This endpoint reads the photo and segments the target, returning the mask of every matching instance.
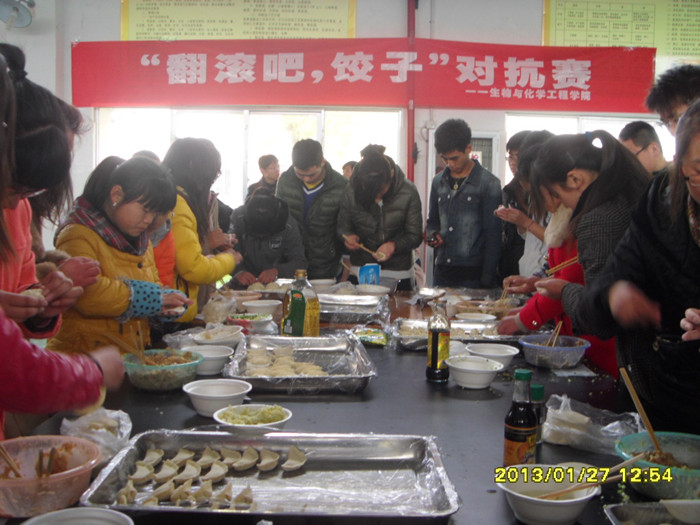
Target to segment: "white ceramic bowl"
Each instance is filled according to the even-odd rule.
[[[572,484],[568,482],[562,482],[561,478],[557,478],[559,482],[555,481],[553,474],[547,482],[536,483],[523,481],[527,475],[528,480],[532,481],[532,469],[537,468],[542,469],[545,473],[549,468],[556,469],[556,465],[518,465],[510,467],[519,474],[515,482],[497,483],[498,487],[504,492],[509,505],[518,520],[528,525],[573,525],[589,501],[600,492],[600,487],[592,487],[580,490],[561,496],[562,499],[547,500],[538,498],[537,496],[563,489]]]
[[[337,283],[335,279],[313,279],[309,281],[312,286],[317,293],[327,290]]]
[[[358,284],[356,287],[358,294],[365,295],[386,295],[390,293],[390,288],[385,286],[369,284]]]
[[[225,413],[229,413],[233,412],[235,416],[243,414],[253,414],[261,410],[268,409],[276,405],[266,404],[247,404],[238,406],[224,407],[216,411],[213,416],[218,423],[236,428],[246,429],[263,428],[272,428],[279,429],[284,427],[286,423],[292,417],[292,413],[288,408],[280,407],[284,414],[284,418],[274,421],[265,423],[253,424],[230,423],[227,419]]]
[[[243,326],[229,325],[221,325],[202,331],[193,336],[194,341],[200,345],[221,345],[233,347],[237,345],[243,337]]]
[[[265,299],[261,300],[257,300],[244,302],[243,306],[247,313],[265,314],[274,314],[278,308],[282,303],[282,301],[275,299]]]
[[[230,346],[218,345],[199,345],[195,347],[187,347],[182,350],[195,352],[202,356],[202,360],[198,365],[196,371],[197,375],[215,375],[220,373],[234,351]]]
[[[193,405],[199,414],[206,417],[212,417],[217,410],[233,405],[240,405],[243,401],[246,395],[253,388],[250,383],[241,380],[223,379],[213,379],[193,381],[184,385],[183,389],[188,395]]]
[[[455,316],[459,320],[475,322],[489,322],[494,321],[498,318],[495,315],[491,314],[472,312],[463,312],[461,313],[456,313]]]
[[[502,363],[506,367],[510,364],[515,356],[519,353],[519,349],[515,347],[507,345],[494,343],[471,343],[466,345],[467,350],[470,354],[490,359]]]
[[[37,516],[24,522],[25,525],[133,525],[134,523],[130,517],[120,512],[109,509],[94,507],[75,507],[51,512]]]
[[[504,364],[483,357],[467,355],[463,355],[448,358],[445,361],[450,370],[450,375],[460,387],[470,389],[480,389],[487,388],[491,383],[498,372],[504,368]]]

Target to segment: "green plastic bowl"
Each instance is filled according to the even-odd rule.
[[[142,364],[137,356],[130,354],[123,355],[124,365],[128,376],[132,384],[138,388],[151,391],[165,391],[179,389],[185,384],[195,379],[197,367],[203,360],[202,356],[196,352],[171,349],[163,350],[145,350],[145,356],[152,356],[160,354],[179,355],[192,358],[190,362],[179,364],[157,366]]]
[[[655,433],[664,452],[671,452],[676,460],[687,464],[690,468],[669,467],[641,459],[632,466],[643,469],[652,468],[662,474],[666,468],[670,468],[672,481],[642,482],[631,483],[632,487],[639,492],[651,498],[658,499],[700,499],[700,435],[661,431]],[[654,450],[654,446],[648,432],[642,432],[624,436],[616,443],[615,448],[618,455],[624,459],[628,459],[640,453]]]

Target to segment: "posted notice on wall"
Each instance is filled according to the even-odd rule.
[[[613,0],[609,1],[587,0],[546,0],[544,5],[543,44],[555,46],[591,46],[653,47],[657,49],[656,64],[656,73],[659,74],[669,68],[682,63],[700,63],[700,2],[696,0]]]
[[[356,5],[354,0],[122,0],[121,30],[122,40],[215,40],[236,39],[351,38],[355,36]]]

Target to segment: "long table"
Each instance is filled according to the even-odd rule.
[[[368,353],[376,365],[378,375],[362,393],[322,395],[250,394],[254,401],[279,403],[293,411],[293,418],[284,429],[323,433],[372,433],[434,435],[450,478],[462,500],[460,510],[450,518],[449,524],[499,525],[517,523],[503,495],[494,483],[494,468],[502,465],[504,418],[512,399],[512,374],[502,372],[487,390],[463,390],[452,382],[438,387],[425,381],[425,352],[396,351],[385,348],[369,348]],[[106,408],[123,410],[131,416],[134,434],[151,429],[184,429],[212,424],[213,420],[198,415],[183,392],[154,393],[134,389],[126,379],[120,390],[108,395],[105,404]],[[549,370],[535,369],[533,381],[545,384],[546,395],[567,393],[569,397],[615,411],[622,397],[614,379],[609,376],[559,378]],[[544,444],[538,448],[538,463],[578,461],[600,466],[611,466],[619,461],[616,456],[590,453],[563,446]],[[137,524],[172,524],[197,522],[203,524],[231,523],[231,517],[153,513],[145,512],[134,517]],[[617,483],[603,488],[603,496],[591,501],[578,521],[579,525],[598,525],[606,522],[602,504],[620,502]],[[405,298],[399,298],[391,314],[415,317],[425,314],[418,307],[405,305]],[[353,519],[315,519],[306,523],[353,523]],[[286,517],[272,517],[274,523],[301,523],[305,521]],[[522,366],[534,369],[517,356],[507,370]],[[258,523],[259,517],[236,519],[235,523]],[[628,490],[633,499],[640,498]]]

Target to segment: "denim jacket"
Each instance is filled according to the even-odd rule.
[[[450,169],[446,168],[433,179],[430,195],[429,210],[426,229],[426,236],[437,231],[444,240],[444,244],[436,250],[436,265],[481,267],[481,284],[485,287],[494,287],[500,254],[501,222],[493,213],[502,202],[501,188],[499,179],[483,167],[475,159],[472,171],[452,197],[450,193]]]

